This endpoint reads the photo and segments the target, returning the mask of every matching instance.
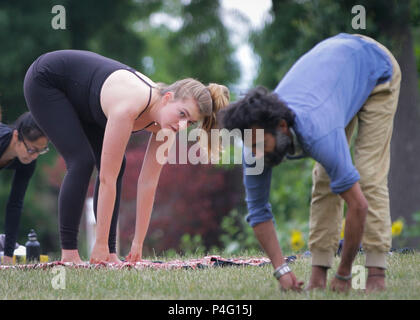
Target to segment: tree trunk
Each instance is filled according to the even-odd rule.
[[[412,35],[409,26],[405,26],[404,30],[399,29],[397,41],[402,45],[396,54],[402,73],[402,78],[399,102],[394,122],[394,129],[391,144],[391,166],[389,176],[389,184],[391,216],[394,221],[399,217],[403,217],[408,224],[412,222],[411,215],[417,211],[420,211],[420,109],[419,105],[420,99],[418,87],[418,82]]]

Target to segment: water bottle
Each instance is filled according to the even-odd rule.
[[[34,230],[32,228],[28,236],[29,241],[25,243],[26,249],[26,260],[27,262],[31,261],[35,261],[39,262],[40,260],[40,244],[37,240],[37,236]]]

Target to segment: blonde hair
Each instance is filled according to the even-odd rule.
[[[160,88],[160,94],[163,95],[168,92],[173,92],[175,100],[193,98],[197,103],[200,114],[204,116],[203,120],[199,127],[207,133],[208,137],[208,145],[200,145],[207,150],[209,156],[217,156],[221,149],[217,150],[211,150],[211,142],[210,138],[211,130],[212,129],[217,127],[217,121],[216,117],[218,112],[229,104],[230,98],[230,94],[229,90],[226,86],[212,83],[206,86],[196,79],[188,78],[187,79],[179,80],[172,84],[167,86],[161,83],[158,84]]]

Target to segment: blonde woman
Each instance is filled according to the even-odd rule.
[[[156,157],[156,151],[163,142],[156,139],[158,130],[165,129],[176,132],[193,123],[199,122],[202,128],[209,132],[216,124],[215,114],[229,103],[229,91],[225,86],[214,84],[206,86],[194,79],[185,79],[163,88],[137,71],[119,62],[88,51],[62,50],[43,54],[30,66],[25,77],[24,90],[26,101],[35,119],[65,160],[67,169],[59,194],[59,212],[60,238],[62,249],[62,262],[82,263],[77,248],[77,237],[79,225],[90,177],[94,166],[98,169],[94,200],[94,208],[97,218],[96,241],[90,257],[90,263],[109,262],[119,262],[116,252],[116,230],[121,189],[121,182],[125,165],[124,153],[131,134],[136,131],[145,130],[151,132],[150,138],[137,186],[137,206],[135,234],[127,260],[133,262],[141,259],[143,243],[148,227],[156,190],[162,166]]]

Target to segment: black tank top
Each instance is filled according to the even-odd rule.
[[[103,84],[109,75],[114,72],[122,69],[130,71],[146,84],[150,89],[149,99],[146,108],[139,115],[137,119],[146,111],[150,104],[152,96],[152,90],[153,86],[140,76],[136,70],[120,62],[100,55],[92,52],[79,50],[60,50],[47,53],[40,56],[34,63],[35,70],[42,75],[49,85],[59,89],[65,93],[67,97],[75,108],[81,120],[90,123],[94,123],[105,128],[107,120],[100,103],[100,92]],[[152,122],[138,132],[143,130],[155,123]]]

